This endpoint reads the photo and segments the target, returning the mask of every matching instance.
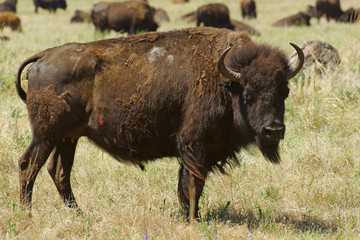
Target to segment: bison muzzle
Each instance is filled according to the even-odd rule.
[[[70,172],[73,164],[75,149],[79,138],[85,136],[120,161],[135,163],[142,168],[149,161],[164,157],[175,157],[180,159],[178,194],[183,208],[189,209],[189,195],[188,184],[193,178],[195,187],[194,200],[197,214],[199,199],[209,172],[217,170],[223,173],[225,167],[239,163],[235,153],[251,144],[256,144],[268,160],[275,163],[280,161],[278,146],[285,133],[284,117],[285,107],[284,102],[289,93],[288,80],[296,75],[303,65],[304,57],[300,48],[292,44],[298,54],[298,60],[291,64],[283,52],[276,48],[253,43],[247,34],[209,27],[199,27],[160,33],[155,32],[85,43],[70,43],[45,50],[30,57],[22,63],[18,71],[16,86],[19,96],[27,104],[33,137],[31,143],[19,160],[20,203],[31,205],[32,191],[36,176],[51,154],[48,170],[64,202],[71,207],[78,207],[70,185]],[[21,74],[25,67],[32,62],[27,72],[28,86],[27,93],[21,88]]]

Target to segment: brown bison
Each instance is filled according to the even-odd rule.
[[[237,32],[245,32],[249,34],[250,35],[255,36],[259,36],[261,35],[260,32],[251,26],[242,22],[235,20],[231,19],[231,23],[233,26],[233,30]]]
[[[256,12],[256,4],[254,0],[242,0],[240,4],[241,11],[242,15],[242,18],[246,18],[246,17],[250,19],[255,18],[256,18],[257,13]]]
[[[339,18],[337,20],[338,22],[353,23],[358,22],[360,19],[360,9],[349,8],[341,14]]]
[[[180,18],[181,19],[185,20],[187,22],[195,22],[196,20],[196,11],[193,11],[182,15]]]
[[[92,22],[90,13],[85,11],[79,10],[77,9],[74,14],[71,18],[70,22]]]
[[[196,207],[209,172],[216,170],[224,172],[224,166],[239,163],[235,153],[251,144],[256,144],[267,159],[275,164],[279,162],[278,144],[285,134],[284,116],[285,108],[284,102],[289,92],[288,81],[297,74],[303,65],[304,57],[300,48],[293,44],[298,54],[298,61],[291,65],[284,53],[277,48],[256,44],[245,34],[223,29],[200,27],[160,33],[155,32],[85,43],[70,43],[45,50],[26,59],[19,67],[16,84],[18,94],[27,105],[32,131],[32,141],[19,160],[20,202],[27,205],[31,204],[33,186],[38,173],[51,154],[48,170],[64,202],[70,207],[77,207],[70,183],[70,174],[74,159],[75,149],[79,138],[85,136],[120,161],[133,163],[144,169],[144,164],[155,159],[174,156],[181,159],[179,173],[178,192],[181,203],[187,210],[189,206],[188,179],[194,179]],[[21,75],[24,68],[32,62],[27,72],[28,86],[27,93],[21,88]]]
[[[312,5],[307,5],[307,7],[305,11],[306,14],[310,16],[310,18],[315,17],[317,17],[316,7]]]
[[[213,4],[209,4],[201,6],[197,9],[196,16],[197,21],[196,25],[199,26],[202,22],[205,26],[209,26],[219,28],[224,28],[233,29],[233,27],[231,24],[229,14],[229,10],[227,6],[221,3],[211,3]]]
[[[20,18],[15,14],[12,12],[0,12],[0,30],[1,30],[5,27],[10,27],[12,31],[17,31],[21,32],[22,31],[21,22]]]
[[[0,41],[8,41],[11,39],[9,37],[2,35],[4,36],[0,36]]]
[[[160,8],[153,8],[154,17],[153,15],[154,20],[158,25],[162,22],[169,22],[170,20],[170,19],[167,13],[164,9]]]
[[[16,10],[17,0],[5,0],[4,2],[0,3],[0,12],[12,12],[16,13]]]
[[[173,3],[184,3],[189,2],[189,0],[172,0]]]
[[[158,24],[154,20],[154,9],[145,2],[141,1],[129,1],[127,2],[114,2],[110,3],[106,2],[102,2],[94,4],[91,14],[92,21],[97,29],[101,31],[109,30],[122,31],[128,32],[130,34],[136,34],[137,31],[154,31],[158,28]]]
[[[340,6],[340,0],[317,0],[316,3],[316,16],[319,20],[324,14],[328,22],[331,19],[337,20],[342,14],[343,12]]]
[[[310,17],[308,14],[301,12],[298,13],[284,18],[283,18],[273,23],[272,26],[278,27],[297,26],[305,25],[306,26],[310,26]]]
[[[40,7],[44,9],[46,9],[50,12],[51,12],[55,13],[58,7],[59,8],[64,9],[64,11],[67,7],[66,1],[64,0],[34,0],[35,9],[35,13],[38,13],[38,8]]]

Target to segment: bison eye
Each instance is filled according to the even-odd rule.
[[[246,104],[250,104],[254,102],[256,99],[258,95],[256,92],[250,91],[252,92],[248,91],[245,90],[243,94],[243,98]]]

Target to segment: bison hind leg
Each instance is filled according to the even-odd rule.
[[[77,139],[75,140],[67,138],[62,141],[56,145],[55,150],[54,150],[47,169],[55,184],[60,195],[66,206],[70,208],[74,208],[78,209],[78,206],[75,200],[72,190],[70,180],[70,175],[74,160],[75,149],[77,144]]]
[[[37,174],[45,163],[48,157],[53,149],[52,145],[48,143],[43,141],[38,141],[35,137],[32,141],[26,151],[21,157],[18,162],[19,170],[20,199],[20,203],[31,207],[32,194],[33,188]]]

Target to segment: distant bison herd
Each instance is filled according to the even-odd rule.
[[[42,51],[26,59],[19,68],[16,83],[17,94],[27,104],[32,133],[32,141],[19,160],[20,203],[31,206],[34,182],[38,173],[49,157],[48,171],[53,180],[62,199],[68,207],[78,208],[70,183],[70,175],[78,139],[83,136],[87,137],[119,161],[132,163],[144,169],[147,162],[164,157],[176,157],[180,159],[178,186],[178,198],[188,214],[197,214],[199,201],[207,176],[214,171],[224,172],[224,166],[238,163],[236,152],[255,144],[267,160],[277,164],[280,160],[278,145],[284,137],[286,127],[284,121],[285,101],[289,93],[288,83],[302,68],[305,61],[307,65],[314,61],[311,57],[315,51],[324,66],[334,67],[328,61],[336,56],[333,51],[321,51],[322,43],[310,42],[301,48],[292,43],[295,52],[290,59],[279,49],[263,44],[255,44],[248,35],[259,36],[260,32],[249,25],[230,17],[231,8],[222,3],[214,3],[203,5],[182,16],[182,20],[196,24],[196,27],[166,32],[156,32],[162,22],[171,20],[166,11],[152,6],[145,0],[130,0],[123,2],[96,2],[90,11],[76,10],[70,21],[74,23],[85,22],[92,23],[99,32],[109,31],[124,32],[130,36],[85,43],[69,43]],[[339,22],[359,22],[360,9],[351,8],[345,11],[341,9],[339,0],[317,0],[315,5],[274,22],[273,27],[309,26],[311,17],[319,19],[324,16]],[[22,31],[21,20],[16,14],[17,0],[5,0],[0,6],[0,28],[9,27],[13,31]],[[242,18],[251,21],[262,16],[257,14],[258,6],[254,0],[241,0],[240,7]],[[58,8],[67,9],[66,0],[34,0],[35,12],[41,7],[54,14]],[[27,92],[21,87],[22,71],[30,64],[25,74],[28,81]],[[187,0],[172,0],[173,3],[186,4]],[[2,36],[0,40],[8,41],[8,37]],[[194,212],[190,213],[192,203],[195,208]]]
[[[101,2],[95,3],[90,11],[85,11],[78,8],[70,20],[73,23],[83,22],[94,23],[95,29],[103,32],[113,30],[119,32],[125,32],[129,34],[135,34],[140,32],[155,31],[160,27],[161,22],[171,20],[164,9],[152,7],[147,0],[128,0],[124,2]],[[332,19],[338,22],[351,23],[360,22],[360,8],[350,8],[344,11],[341,9],[340,0],[316,0],[315,5],[309,5],[306,9],[280,19],[271,24],[275,27],[302,26],[310,26],[310,19],[315,18],[319,20],[324,16],[329,21]],[[183,19],[189,22],[196,22],[196,26],[209,26],[219,28],[225,28],[239,32],[246,32],[251,35],[259,36],[260,32],[251,26],[243,22],[231,18],[229,7],[222,3],[210,3],[210,4],[199,6],[196,10],[182,16]],[[66,0],[33,0],[35,8],[35,12],[38,13],[38,8],[42,8],[54,13],[60,8],[65,10],[67,6]],[[243,19],[253,19],[257,18],[257,6],[255,0],[240,0],[240,6],[241,14]],[[11,12],[16,13],[17,0],[6,0],[0,4],[0,12]],[[17,20],[12,16],[10,20],[3,20],[0,29],[8,26],[13,30],[20,30],[20,18]],[[185,3],[189,0],[173,0],[173,3]],[[4,15],[3,19],[8,18],[12,15]],[[18,22],[19,27],[15,27],[14,21]]]
[[[317,0],[315,4],[315,8],[314,6],[309,6],[308,9],[310,9],[309,13],[310,17],[316,17],[318,20],[323,16],[327,17],[326,18],[328,22],[332,19],[339,22],[349,22],[351,23],[356,22],[360,22],[360,9],[358,9],[350,8],[344,11],[342,9],[340,4],[340,0]]]

